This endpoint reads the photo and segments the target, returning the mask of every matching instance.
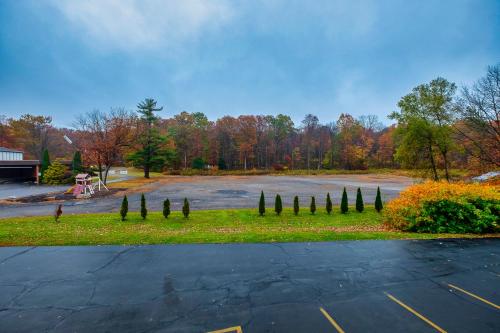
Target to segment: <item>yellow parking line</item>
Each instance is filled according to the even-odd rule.
[[[450,284],[448,284],[448,286],[461,292],[466,294],[483,302],[497,309],[500,309],[500,306],[493,303],[483,298],[465,290],[458,287],[454,285]]]
[[[390,299],[398,304],[419,318],[431,326],[439,332],[444,333],[446,333],[446,331],[425,317],[409,306],[405,304],[404,303],[393,296],[391,294],[385,293]]]
[[[345,333],[345,332],[339,325],[328,313],[328,312],[321,307],[320,306],[320,310],[323,314],[334,327],[336,329],[338,333]]]
[[[235,327],[231,327],[223,329],[207,332],[210,333],[226,333],[230,332],[243,333],[241,326],[233,326]]]

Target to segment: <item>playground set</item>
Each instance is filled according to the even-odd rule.
[[[73,195],[77,198],[88,198],[95,194],[96,191],[101,191],[101,187],[102,188],[108,191],[109,190],[99,177],[93,177],[86,173],[84,174],[77,174],[75,178],[75,185],[70,189]]]

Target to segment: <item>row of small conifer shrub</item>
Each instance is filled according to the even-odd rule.
[[[340,207],[340,212],[343,214],[347,214],[349,209],[348,204],[348,199],[346,189],[344,186]],[[355,207],[357,212],[363,212],[364,208],[364,203],[361,190],[359,187],[357,190],[356,203]],[[375,208],[379,213],[383,208],[383,204],[382,202],[380,189],[378,186],[375,202]],[[283,209],[282,201],[281,197],[278,193],[275,198],[275,213],[279,216]],[[259,215],[264,216],[266,210],[265,205],[265,198],[264,193],[262,190],[259,202]],[[333,204],[329,193],[327,192],[325,209],[328,214],[331,214],[333,210]],[[309,207],[310,213],[314,215],[316,212],[316,201],[315,196],[312,196]],[[293,209],[295,215],[298,215],[300,207],[299,206],[299,200],[298,196],[294,196]]]
[[[125,221],[128,211],[128,199],[126,195],[125,195],[122,201],[120,212],[121,220]],[[145,220],[147,216],[148,212],[146,205],[146,200],[144,194],[141,194],[141,206],[140,213],[143,220]],[[167,219],[171,212],[170,205],[170,200],[167,198],[163,203],[163,208],[162,212],[164,217]],[[190,208],[188,199],[184,197],[184,204],[183,202],[182,212],[185,218],[188,218],[190,213]]]
[[[340,212],[343,214],[349,213],[348,200],[346,189],[344,186],[340,207]],[[125,195],[122,201],[120,212],[121,220],[125,221],[128,211],[128,197]],[[360,187],[357,189],[356,206],[356,211],[363,212],[364,208],[364,203]],[[148,211],[144,194],[141,194],[140,214],[143,220],[147,218]],[[281,196],[278,193],[275,198],[275,214],[280,215],[283,209]],[[375,202],[375,208],[379,213],[383,208],[380,189],[378,186]],[[264,192],[262,190],[259,202],[259,215],[262,216],[266,213]],[[170,205],[170,200],[167,198],[163,203],[163,208],[162,212],[164,217],[167,219],[171,212]],[[190,213],[190,208],[188,199],[184,198],[182,212],[185,218],[188,218]],[[333,210],[333,204],[329,193],[327,193],[325,210],[329,214],[331,214]],[[312,215],[316,213],[316,200],[314,196],[312,196],[309,208]],[[299,200],[298,196],[295,196],[293,206],[294,214],[298,216],[299,210]]]

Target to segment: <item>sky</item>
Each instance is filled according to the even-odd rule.
[[[94,109],[107,110],[117,106],[135,111],[138,102],[148,97],[155,98],[164,109],[161,117],[170,117],[182,111],[205,113],[212,121],[225,115],[256,114],[288,114],[298,126],[306,113],[316,114],[322,123],[335,121],[342,112],[354,115],[375,114],[386,124],[390,122],[385,116],[397,109],[398,100],[416,86],[441,76],[461,86],[471,84],[485,73],[487,66],[500,63],[500,1],[496,0],[349,1],[239,0],[0,0],[0,116],[17,117],[25,113],[51,115],[56,126],[71,126],[77,116]]]

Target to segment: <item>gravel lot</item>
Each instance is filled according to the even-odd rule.
[[[334,204],[339,204],[343,186],[347,189],[350,202],[354,204],[357,188],[361,186],[366,204],[372,204],[375,198],[377,186],[380,186],[385,201],[395,197],[399,192],[415,182],[415,179],[401,176],[381,175],[346,175],[324,176],[278,176],[268,175],[264,176],[166,176],[151,184],[128,191],[130,211],[139,210],[140,193],[146,193],[148,208],[154,210],[161,210],[162,202],[166,197],[171,200],[173,209],[180,209],[182,201],[186,196],[190,201],[192,209],[211,209],[257,207],[261,189],[265,192],[267,204],[271,206],[277,193],[281,195],[285,206],[292,206],[293,196],[298,195],[301,201],[301,205],[307,206],[312,195],[316,196],[318,206],[323,205],[327,191],[331,194]],[[122,194],[104,198],[64,202],[63,212],[67,213],[116,212],[119,208]],[[54,211],[55,202],[30,204],[0,204],[0,217],[48,215]],[[0,192],[4,185],[0,185]]]

